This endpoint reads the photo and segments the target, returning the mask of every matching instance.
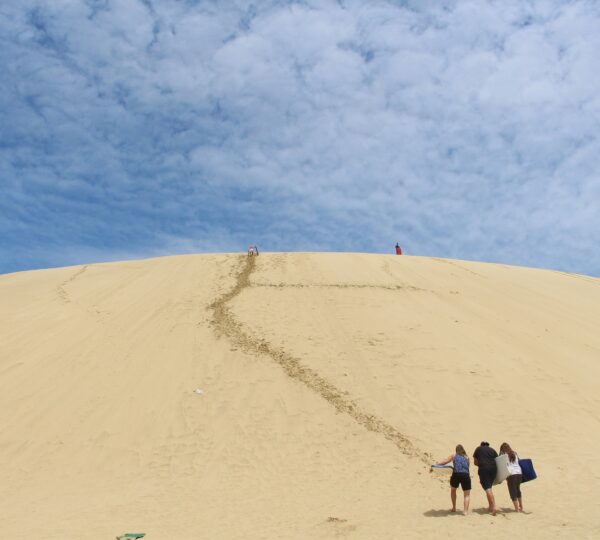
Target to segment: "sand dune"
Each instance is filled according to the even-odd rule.
[[[251,259],[238,255],[184,256],[0,275],[0,480],[2,499],[0,538],[109,539],[125,532],[145,532],[147,540],[174,539],[438,538],[449,535],[465,538],[600,538],[600,516],[595,498],[600,478],[595,457],[600,437],[600,279],[551,271],[440,259],[358,254],[266,254]],[[474,481],[471,516],[450,515],[447,479],[430,474],[428,465],[461,443],[471,452],[483,438],[497,448],[505,440],[534,461],[539,479],[523,486],[526,514],[513,514],[505,484],[494,488],[502,513],[494,518],[485,513],[485,494]]]

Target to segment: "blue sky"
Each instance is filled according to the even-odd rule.
[[[600,3],[591,1],[428,1],[264,1],[260,2],[171,0],[8,0],[0,3],[0,272],[181,253],[239,251],[256,242],[263,251],[359,251],[392,253],[397,240],[409,254],[477,260],[549,268],[600,276]]]

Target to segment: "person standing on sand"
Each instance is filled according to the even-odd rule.
[[[490,447],[488,442],[482,441],[479,447],[476,448],[473,455],[474,459],[474,463],[478,468],[478,474],[480,483],[486,494],[489,506],[489,510],[492,515],[496,515],[497,510],[493,493],[492,486],[496,476],[497,471],[497,467],[495,459],[498,455],[496,451]]]
[[[401,248],[398,243],[396,243],[395,250],[396,250],[396,254],[398,255],[402,255],[402,251]]]
[[[450,479],[452,508],[451,511],[456,513],[456,508],[457,490],[460,484],[462,488],[464,496],[464,514],[466,517],[469,513],[471,482],[469,471],[469,459],[462,445],[459,443],[456,447],[456,453],[451,455],[443,461],[439,462],[438,465],[445,465],[451,462],[453,463],[453,472]]]
[[[522,481],[522,471],[519,462],[518,454],[513,450],[508,443],[504,442],[500,448],[500,454],[507,454],[509,459],[508,467],[509,475],[507,478],[507,482],[510,498],[513,503],[515,511],[519,512],[523,512],[522,496],[520,488]]]

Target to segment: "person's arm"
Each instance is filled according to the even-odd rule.
[[[479,466],[479,463],[477,457],[478,454],[477,449],[476,449],[473,455],[474,463],[475,466]]]
[[[435,464],[438,465],[445,465],[449,463],[453,460],[454,456],[454,453],[444,460],[437,463]]]

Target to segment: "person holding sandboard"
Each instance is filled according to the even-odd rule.
[[[500,447],[500,454],[507,454],[509,459],[508,466],[509,475],[507,478],[507,482],[510,498],[513,503],[515,511],[522,512],[523,510],[522,496],[520,486],[523,480],[522,468],[520,467],[518,454],[513,450],[508,443],[504,442]]]
[[[464,496],[464,516],[469,514],[470,495],[471,485],[471,480],[469,472],[469,459],[462,445],[458,444],[456,447],[456,453],[451,455],[443,461],[435,464],[439,466],[452,462],[453,472],[450,479],[452,508],[451,511],[456,513],[456,508],[457,490],[460,484],[462,488]]]
[[[495,516],[497,512],[494,495],[493,496],[492,486],[496,477],[497,467],[495,459],[499,454],[494,449],[490,447],[488,442],[482,441],[479,447],[476,448],[473,455],[475,465],[478,466],[478,474],[482,488],[484,489],[488,501],[490,513]]]

